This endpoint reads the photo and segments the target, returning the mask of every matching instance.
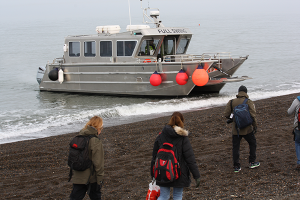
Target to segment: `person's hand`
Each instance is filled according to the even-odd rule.
[[[253,133],[254,135],[257,131],[257,127],[253,127]]]
[[[101,191],[102,186],[103,182],[101,180],[100,184],[97,184],[96,191],[99,192]]]
[[[196,179],[196,187],[197,189],[200,185],[200,178]]]

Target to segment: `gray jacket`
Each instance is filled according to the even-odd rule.
[[[294,100],[287,112],[289,114],[287,115],[292,115],[293,113],[295,114],[293,127],[297,129],[298,131],[298,111],[300,107],[300,96],[299,96],[295,99]]]

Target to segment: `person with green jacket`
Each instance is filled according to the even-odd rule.
[[[145,55],[154,55],[156,48],[155,43],[154,45],[154,40],[147,40],[147,44],[145,48]]]
[[[101,200],[101,190],[103,181],[104,171],[104,152],[103,148],[102,141],[98,138],[103,128],[103,121],[101,117],[95,116],[90,119],[90,120],[85,126],[79,133],[79,135],[93,135],[98,136],[96,137],[92,137],[89,141],[89,158],[92,162],[92,167],[87,169],[84,171],[79,171],[73,170],[72,182],[73,184],[73,189],[70,195],[70,200],[82,200],[87,192],[91,200]]]
[[[242,104],[246,98],[248,99],[246,103],[249,107],[249,111],[253,121],[252,125],[250,125],[246,127],[239,130],[239,133],[237,132],[236,125],[235,121],[228,121],[229,123],[232,122],[232,130],[233,158],[234,172],[238,172],[241,170],[241,166],[239,161],[240,143],[241,139],[243,138],[248,142],[250,150],[249,163],[249,168],[255,168],[261,165],[260,164],[259,162],[255,162],[256,158],[256,145],[257,147],[255,135],[257,128],[256,111],[254,103],[250,100],[248,95],[247,94],[247,88],[243,85],[239,87],[238,92],[235,99],[230,100],[227,104],[225,108],[224,114],[226,118],[230,119],[233,112],[233,109],[240,104]]]

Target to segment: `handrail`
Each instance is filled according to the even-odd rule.
[[[219,60],[223,58],[232,58],[231,53],[229,52],[223,52],[219,53],[204,53],[201,55],[186,54],[182,55],[170,55],[164,56],[164,60],[168,60],[172,58],[176,58],[174,59],[182,61],[206,60],[217,59]]]

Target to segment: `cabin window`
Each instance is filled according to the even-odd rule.
[[[80,55],[80,42],[69,42],[69,56],[72,57],[79,57]]]
[[[95,57],[96,53],[95,55],[95,41],[87,41],[89,42],[84,42],[84,56],[89,57]]]
[[[117,56],[132,56],[133,52],[137,42],[135,41],[117,41]]]
[[[150,55],[154,55],[157,48],[157,46],[159,42],[159,40],[157,39],[148,39],[143,41],[139,50],[139,54],[138,54],[139,56]]]
[[[187,48],[189,41],[190,40],[186,38],[182,38],[179,43],[176,53],[177,54],[184,54]]]
[[[100,41],[100,56],[103,57],[111,57],[112,55],[112,41]]]

